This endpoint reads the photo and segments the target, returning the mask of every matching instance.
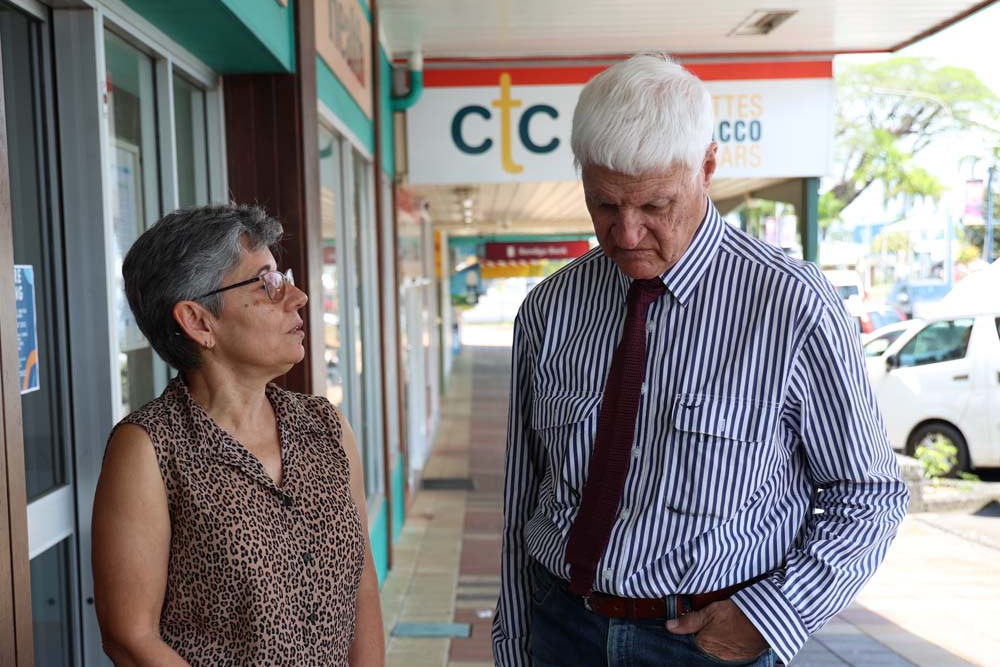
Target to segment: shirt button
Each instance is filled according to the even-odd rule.
[[[724,418],[720,418],[718,425],[721,427],[725,427],[727,423],[727,420]]]
[[[310,553],[305,551],[302,555],[304,561],[306,565],[310,565],[312,562],[312,557]]]
[[[632,449],[632,453],[633,457],[637,458],[640,456],[641,450],[639,446],[634,446]]]
[[[654,332],[655,328],[653,324],[649,323],[646,325],[646,329],[647,333],[650,333]]]
[[[605,568],[603,572],[604,577],[607,579],[611,579],[613,574],[611,568]]]
[[[623,519],[628,519],[630,515],[630,511],[627,507],[620,512],[620,517]]]
[[[318,618],[317,614],[313,613],[311,613],[307,618],[307,620],[311,623],[315,623],[318,619]]]
[[[285,495],[282,499],[282,504],[286,507],[290,507],[292,506],[294,501],[293,500],[291,496]]]
[[[641,386],[641,395],[645,395],[647,391],[647,383],[643,382]]]

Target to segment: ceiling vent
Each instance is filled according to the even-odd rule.
[[[770,33],[796,13],[796,10],[755,10],[750,15],[728,34],[728,36],[755,36],[766,35]]]

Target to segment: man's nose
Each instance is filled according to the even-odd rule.
[[[618,246],[624,249],[631,249],[637,247],[639,243],[645,235],[646,231],[644,226],[636,210],[628,208],[621,208],[619,211],[619,223],[617,227],[616,239]]]

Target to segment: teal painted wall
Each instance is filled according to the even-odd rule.
[[[374,522],[370,522],[370,538],[372,549],[373,557],[380,588],[388,572],[388,558],[389,550],[387,516],[387,505],[383,498],[375,513]]]
[[[288,8],[281,7],[275,0],[222,0],[236,16],[240,18],[282,63],[286,64],[288,71],[294,71],[295,48],[294,43],[295,38],[293,0],[288,0]]]
[[[382,159],[382,169],[391,180],[395,175],[394,152],[395,145],[394,140],[394,134],[393,113],[391,109],[392,79],[392,70],[391,63],[380,44],[379,52],[380,56],[380,64],[381,88],[379,98],[381,116],[380,121]]]
[[[358,139],[370,154],[374,154],[374,133],[373,124],[354,100],[350,94],[321,57],[317,55],[317,82],[319,98],[350,130]]]
[[[367,19],[370,25],[372,18],[370,8],[367,0],[358,0],[358,3]]]
[[[396,466],[391,475],[392,533],[392,542],[394,545],[401,533],[405,518],[405,504],[404,473],[403,456],[398,456]]]
[[[225,74],[246,73],[286,73],[294,71],[294,14],[291,0],[287,8],[281,6],[274,0],[164,0],[124,0],[125,4],[149,21],[168,36],[219,73]]]

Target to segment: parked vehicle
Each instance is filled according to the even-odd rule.
[[[955,448],[955,462],[952,473],[979,467],[1000,467],[1000,313],[953,316],[926,321],[913,320],[874,332],[865,342],[866,365],[873,388],[884,417],[890,441],[895,448],[913,456],[919,444],[940,450],[949,444]]]
[[[859,274],[852,270],[828,270],[822,271],[833,286],[842,300],[847,311],[855,321],[859,333],[864,332],[863,318],[867,310],[864,300],[866,294]],[[869,327],[868,331],[873,330]]]
[[[853,299],[863,300],[866,295],[860,275],[855,270],[838,270],[828,269],[823,271],[824,274],[834,287],[840,296],[842,300],[847,301]]]
[[[858,325],[862,334],[869,334],[888,325],[902,322],[908,319],[906,315],[897,308],[890,306],[872,306],[864,305],[852,315],[858,320]]]
[[[887,303],[899,309],[909,318],[918,317],[926,314],[920,310],[923,305],[940,301],[947,295],[950,289],[946,282],[931,280],[914,280],[910,281],[898,281],[892,287],[887,298]]]
[[[904,320],[902,321],[888,324],[862,336],[862,344],[864,356],[869,367],[869,376],[873,377],[872,372],[877,369],[872,368],[873,363],[884,366],[885,362],[883,356],[887,349],[896,340],[909,328],[923,326],[923,322],[919,320]]]

